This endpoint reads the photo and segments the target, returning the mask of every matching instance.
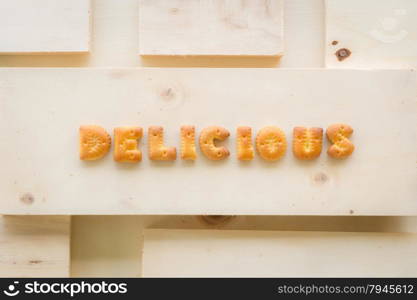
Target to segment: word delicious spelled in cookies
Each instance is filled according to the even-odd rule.
[[[257,132],[254,143],[252,143],[252,127],[242,126],[236,129],[236,150],[238,159],[244,161],[253,160],[256,151],[260,157],[267,161],[277,161],[285,155],[288,145],[286,135],[280,128],[273,126],[264,127]],[[97,160],[103,158],[110,150],[112,139],[105,129],[96,125],[85,125],[80,127],[79,134],[80,160]],[[120,162],[136,163],[142,161],[142,153],[138,144],[143,135],[143,128],[134,126],[114,128],[114,148],[113,157],[115,161]],[[292,144],[293,155],[299,160],[313,160],[321,155],[323,142],[323,129],[316,127],[309,128],[305,127],[295,127],[293,131]],[[230,151],[225,147],[217,144],[229,138],[230,134],[228,130],[220,126],[210,126],[201,130],[198,139],[198,143],[201,153],[210,160],[223,160],[229,157]],[[349,139],[353,132],[352,127],[346,124],[333,124],[326,129],[326,136],[330,143],[327,153],[331,158],[342,159],[351,155],[354,150],[354,145]],[[159,161],[171,161],[177,159],[177,151],[175,147],[165,145],[163,128],[159,126],[150,126],[147,133],[148,145],[148,155],[150,160]],[[187,125],[180,128],[180,157],[184,160],[193,160],[197,159],[196,131],[194,126]]]

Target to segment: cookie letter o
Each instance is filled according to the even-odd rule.
[[[284,132],[280,128],[272,126],[268,126],[261,129],[258,133],[256,139],[256,148],[260,155],[264,160],[271,161],[275,161],[281,158],[285,154],[287,146],[286,138]]]

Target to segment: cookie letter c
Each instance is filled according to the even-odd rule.
[[[200,135],[199,141],[200,147],[203,153],[208,159],[213,160],[221,160],[227,158],[230,154],[229,150],[225,147],[221,146],[221,147],[216,146],[214,142],[216,140],[222,141],[229,137],[230,134],[228,130],[222,127],[216,126],[211,126],[203,129]]]

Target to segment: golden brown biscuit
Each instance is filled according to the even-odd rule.
[[[176,147],[168,147],[164,146],[163,139],[163,128],[159,126],[151,126],[148,130],[148,135],[149,159],[151,160],[168,161],[176,159]]]
[[[196,158],[195,136],[195,127],[190,125],[186,125],[188,126],[182,126],[181,129],[181,158],[185,160],[195,160]]]
[[[222,141],[229,137],[230,134],[228,130],[222,127],[216,126],[211,126],[203,129],[200,135],[199,142],[201,150],[205,156],[211,160],[220,160],[224,159],[228,157],[230,153],[227,148],[222,146],[218,147],[215,145],[214,140],[218,140]]]
[[[352,127],[346,124],[333,124],[328,127],[326,131],[327,138],[333,143],[328,149],[327,154],[332,157],[342,159],[347,157],[351,155],[355,148],[352,142],[348,138],[352,135],[353,131]]]
[[[252,133],[251,127],[243,126],[237,128],[237,155],[239,160],[245,160],[243,161],[252,160],[254,157],[254,152],[252,144],[252,136],[251,131]]]
[[[293,153],[296,158],[303,160],[310,160],[316,158],[321,154],[322,146],[322,141],[323,129],[315,127],[310,128],[302,127],[295,127],[293,131]]]
[[[80,160],[96,160],[101,158],[106,155],[110,148],[111,142],[111,138],[104,128],[96,125],[84,125],[79,127],[79,142]]]
[[[114,142],[115,146],[114,151],[114,160],[120,162],[137,162],[141,161],[142,157],[142,153],[138,148],[138,140],[142,137],[143,133],[142,127],[119,127],[114,129]]]
[[[285,154],[287,146],[286,138],[284,132],[280,128],[272,126],[268,126],[261,129],[258,133],[256,139],[256,144],[257,150],[262,158],[269,161],[274,161],[279,159]]]

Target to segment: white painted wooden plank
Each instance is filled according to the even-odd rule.
[[[12,54],[19,53],[23,54],[34,53],[56,52],[61,53],[80,53],[89,51],[90,35],[90,0],[2,0],[0,3],[0,54]]]
[[[397,233],[298,232],[285,231],[193,230],[152,230],[145,230],[145,237],[143,255],[143,277],[413,277],[417,276],[417,234]]]
[[[139,55],[254,55],[281,56],[283,52],[283,0],[255,0],[249,1],[235,0],[139,0]]]
[[[417,155],[416,110],[416,73],[410,70],[372,71],[336,70],[221,69],[0,69],[0,76],[0,154],[1,160],[0,211],[5,214],[227,214],[368,215],[417,215],[416,160]],[[165,127],[166,145],[179,146],[179,127],[184,124],[194,124],[198,132],[207,125],[223,125],[231,131],[231,136],[225,145],[229,146],[231,157],[223,162],[207,161],[199,151],[197,161],[193,164],[178,160],[172,163],[151,162],[147,159],[146,134],[140,145],[145,157],[139,165],[129,166],[114,162],[110,155],[97,162],[81,162],[78,157],[78,127],[83,124],[99,124],[111,132],[114,127],[124,125],[148,126],[157,124]],[[283,129],[290,144],[292,128],[300,125],[325,127],[334,122],[348,122],[355,130],[352,140],[356,146],[354,154],[346,161],[334,161],[326,155],[327,141],[320,159],[309,163],[297,161],[289,148],[286,155],[279,163],[266,163],[257,156],[251,163],[238,163],[235,153],[235,128],[241,124],[252,126],[255,132],[265,125],[275,124]]]
[[[326,63],[327,67],[368,68],[417,68],[417,0],[348,0],[326,0]],[[340,61],[335,54],[339,50],[347,47],[351,52],[350,56]]]
[[[70,266],[70,217],[66,216],[0,216],[0,277],[68,277]]]
[[[325,27],[324,4],[323,0],[286,0],[284,6],[285,7],[284,14],[285,25],[284,27],[285,49],[285,54],[279,59],[279,67],[292,68],[298,67],[301,68],[319,68],[324,67],[324,33]]]

